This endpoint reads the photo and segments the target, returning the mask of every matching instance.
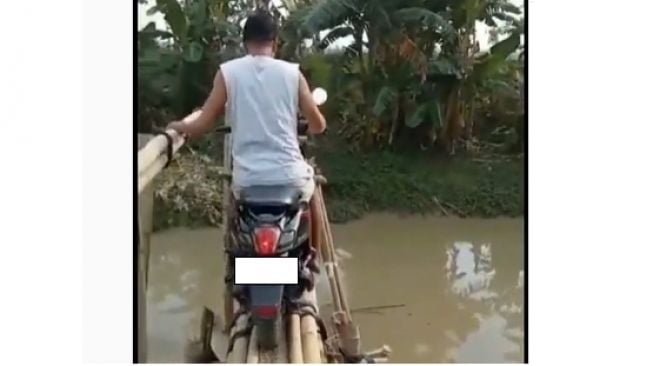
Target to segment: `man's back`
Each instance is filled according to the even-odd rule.
[[[313,170],[304,160],[301,154],[297,138],[297,117],[299,109],[298,97],[300,72],[297,64],[293,64],[265,56],[246,56],[221,65],[221,71],[225,81],[227,93],[226,118],[232,129],[233,179],[234,185],[243,187],[255,185],[298,184],[313,177]]]

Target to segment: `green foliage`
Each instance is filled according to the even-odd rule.
[[[423,122],[429,108],[432,108],[432,106],[428,104],[423,104],[418,107],[406,121],[407,126],[412,128],[416,127]]]
[[[355,73],[348,70],[341,73],[334,84],[346,86],[335,99],[341,114],[337,116],[359,126],[344,126],[340,131],[348,136],[353,144],[360,147],[382,147],[390,145],[401,135],[428,122],[430,127],[419,130],[433,141],[437,135],[444,135],[442,141],[449,146],[457,137],[473,138],[476,101],[480,92],[492,92],[488,85],[502,85],[496,78],[507,59],[519,46],[523,27],[517,17],[521,10],[504,0],[428,1],[418,0],[399,1],[389,0],[366,1],[348,0],[322,0],[305,7],[297,26],[310,32],[329,31],[320,43],[321,50],[346,36],[353,36],[355,42],[341,53],[340,57],[347,60],[332,64],[334,68],[355,65]],[[494,45],[488,55],[477,59],[472,40],[477,20],[496,27],[501,21],[507,24],[500,32],[511,32],[506,39]],[[463,124],[472,126],[465,136],[455,134],[458,113],[452,110],[463,107]]]
[[[479,217],[518,216],[523,214],[522,198],[523,172],[523,161],[519,158],[490,157],[479,162],[468,159],[433,159],[421,155],[399,154],[385,152],[370,154],[350,154],[338,148],[338,152],[323,152],[317,155],[325,174],[329,177],[329,184],[324,188],[329,216],[332,222],[342,222],[358,218],[368,212],[385,211],[418,214],[441,214],[435,199],[444,206],[450,214]],[[177,157],[166,171],[155,180],[155,230],[179,226],[219,226],[222,218],[221,203],[221,187],[216,162],[203,155],[185,151]]]
[[[166,173],[158,176],[154,183],[155,192],[154,209],[156,213],[154,225],[156,230],[177,226],[220,226],[222,214],[221,199],[222,194],[218,168],[218,164],[206,156],[187,152],[178,155],[166,171]]]
[[[329,133],[319,141],[318,161],[330,180],[325,192],[331,219],[340,221],[358,217],[368,211],[392,211],[422,213],[439,211],[434,199],[457,208],[463,214],[477,216],[522,215],[522,160],[509,154],[523,150],[524,133],[523,90],[523,48],[520,43],[524,28],[521,9],[504,0],[287,0],[282,5],[290,14],[284,16],[272,2],[243,0],[157,0],[149,13],[162,13],[168,26],[159,30],[152,22],[138,32],[138,129],[144,132],[187,114],[204,102],[220,63],[242,54],[240,23],[256,3],[266,4],[281,23],[279,57],[300,63],[311,85],[328,89],[330,99],[322,109],[329,119]],[[216,156],[221,148],[210,135],[190,146],[196,153],[184,152],[156,181],[156,228],[184,225],[218,225],[221,217],[221,195],[216,163],[206,156]],[[422,152],[439,143],[448,149],[461,140],[468,146],[482,146],[483,159],[476,161],[467,157],[447,159]],[[482,22],[491,27],[497,41],[486,54],[480,54],[474,43],[476,22]],[[353,38],[351,44],[337,51],[325,50],[344,38]],[[488,152],[503,154],[487,157]]]
[[[352,27],[348,26],[341,26],[331,30],[328,34],[323,37],[319,46],[320,49],[324,49],[332,44],[337,40],[349,36],[353,36],[355,31]]]
[[[183,11],[180,4],[177,0],[156,0],[156,4],[152,9],[148,10],[148,15],[158,12],[164,13],[164,18],[171,29],[173,34],[178,42],[179,42],[183,45],[187,42],[188,22],[186,15]]]
[[[522,78],[515,78],[513,70],[523,74],[521,69],[508,66],[510,56],[519,51],[523,27],[520,8],[504,0],[289,0],[278,6],[264,1],[281,24],[279,56],[300,63],[312,86],[322,86],[329,91],[329,101],[324,109],[332,123],[339,123],[338,131],[348,138],[353,150],[390,148],[397,141],[412,140],[412,146],[428,147],[436,140],[449,147],[461,139],[476,141],[501,125],[520,130],[513,106],[522,107],[522,102],[515,104]],[[162,125],[170,118],[179,118],[202,104],[210,89],[214,75],[220,63],[241,54],[240,24],[255,3],[247,0],[157,0],[150,13],[163,13],[168,29],[156,29],[153,23],[140,30],[138,38],[139,129],[147,131],[153,125]],[[489,25],[500,40],[484,56],[478,53],[473,42],[476,21]],[[353,38],[353,43],[340,51],[325,53],[327,48],[345,37]],[[502,113],[499,104],[509,109],[510,113]],[[287,16],[280,13],[280,7],[290,12]],[[458,132],[460,126],[465,126],[466,134]],[[491,120],[487,127],[480,125]]]
[[[330,153],[318,156],[325,173],[329,178],[329,183],[325,190],[330,218],[335,222],[346,221],[360,217],[364,212],[385,211],[405,213],[440,213],[439,208],[434,199],[446,206],[449,213],[483,217],[504,216],[517,216],[523,214],[521,199],[523,180],[523,160],[491,158],[477,162],[467,159],[448,160],[427,158],[421,155],[396,154],[388,152],[360,155],[362,154]]]
[[[375,103],[373,109],[374,114],[378,116],[388,109],[388,107],[394,100],[397,96],[397,90],[391,87],[385,86],[380,90]]]
[[[401,22],[408,24],[413,24],[417,23],[436,30],[444,34],[451,35],[455,32],[454,28],[444,16],[428,9],[422,8],[412,7],[402,9],[395,12],[395,17]]]
[[[148,10],[148,14],[163,13],[167,26],[166,30],[156,29],[154,23],[149,24],[138,33],[138,41],[139,131],[148,132],[155,126],[160,126],[170,121],[161,118],[180,118],[202,104],[211,87],[213,78],[220,62],[236,56],[240,53],[239,27],[230,23],[231,17],[228,0],[217,1],[199,0],[185,1],[183,7],[177,0],[157,0],[154,6]],[[214,48],[219,48],[221,52],[215,53]]]
[[[311,33],[316,33],[320,31],[340,25],[355,13],[357,9],[359,0],[318,0],[313,3],[303,15],[302,23],[301,27]]]

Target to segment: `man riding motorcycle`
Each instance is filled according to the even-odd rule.
[[[317,233],[322,222],[312,197],[315,187],[313,167],[302,157],[298,139],[297,115],[301,112],[308,122],[308,133],[321,134],[326,129],[326,122],[312,96],[309,86],[298,65],[274,58],[276,47],[277,28],[273,18],[267,12],[259,11],[247,18],[243,32],[243,40],[248,55],[222,64],[214,79],[213,87],[197,118],[189,122],[175,121],[167,127],[192,138],[206,133],[214,127],[216,119],[224,114],[231,126],[233,167],[232,174],[233,196],[237,201],[243,188],[254,186],[277,186],[290,185],[298,188],[301,193],[300,201],[311,205],[312,233]],[[312,234],[313,246],[317,238]]]

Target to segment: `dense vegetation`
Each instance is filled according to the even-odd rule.
[[[524,136],[523,89],[523,16],[520,8],[506,0],[293,0],[280,1],[256,0],[150,0],[150,13],[162,12],[167,24],[167,29],[158,29],[150,22],[138,33],[138,129],[145,132],[187,114],[203,103],[220,63],[241,55],[240,26],[248,13],[258,7],[268,9],[278,20],[281,28],[278,57],[300,63],[311,84],[324,87],[329,93],[329,101],[324,109],[330,124],[329,134],[318,139],[316,153],[331,183],[327,191],[330,208],[337,219],[347,219],[369,210],[394,210],[414,212],[441,211],[439,201],[447,203],[453,213],[479,215],[519,214],[521,210],[521,154]],[[185,193],[177,186],[185,172],[198,172],[192,164],[208,165],[206,154],[216,160],[214,136],[193,143],[194,155],[182,158],[176,170],[165,173],[157,199],[168,211],[185,212],[178,203],[192,198],[170,198]],[[487,52],[480,52],[476,29],[481,23],[489,27],[493,45]],[[203,223],[215,223],[218,207],[210,215],[202,213]],[[348,45],[338,48],[333,43],[343,39],[351,39]],[[217,181],[198,191],[217,190]],[[170,224],[181,223],[168,217]]]

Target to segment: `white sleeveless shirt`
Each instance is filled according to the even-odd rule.
[[[233,184],[238,187],[245,187],[257,185],[301,185],[314,176],[313,169],[304,159],[300,151],[297,135],[297,122],[300,72],[298,65],[269,57],[248,55],[222,64],[221,69],[226,85],[227,92],[226,119],[232,130]]]

